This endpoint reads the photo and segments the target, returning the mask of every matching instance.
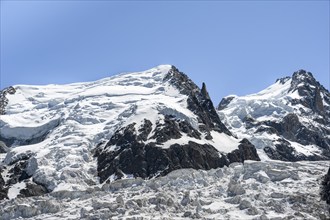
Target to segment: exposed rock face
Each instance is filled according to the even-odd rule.
[[[35,158],[31,157],[31,155],[24,155],[23,157],[18,159],[17,161],[13,161],[13,163],[8,165],[11,167],[8,171],[8,179],[6,183],[0,174],[0,200],[6,198],[7,198],[8,188],[13,185],[24,181],[32,177],[33,174],[37,168],[37,163]],[[40,184],[36,183],[34,179],[30,182],[26,183],[26,187],[19,192],[18,196],[21,197],[39,196],[49,192],[46,187]],[[0,168],[0,171],[2,171],[2,168]]]
[[[330,159],[330,93],[315,79],[311,73],[304,70],[299,70],[290,77],[285,77],[277,80],[275,84],[258,93],[243,97],[230,96],[222,100],[218,107],[219,113],[226,126],[230,128],[239,138],[241,134],[250,136],[249,140],[260,149],[264,149],[264,152],[272,159],[277,159],[287,161],[310,160],[321,160]]]
[[[322,182],[321,189],[321,196],[322,200],[325,200],[330,206],[330,167]],[[329,207],[329,211],[330,213],[330,209]]]
[[[314,121],[302,129],[307,133],[301,134],[297,134],[297,139],[303,139],[307,138],[306,142],[310,143],[314,142],[317,145],[328,151],[330,147],[330,139],[326,137],[329,136],[330,132],[329,123],[330,125],[330,95],[329,91],[322,86],[313,76],[312,73],[301,70],[294,73],[292,77],[291,86],[288,92],[298,92],[300,98],[295,98],[291,100],[292,106],[299,106],[299,104],[307,108],[307,111],[301,109],[298,111],[298,115]],[[318,137],[313,133],[318,133],[320,137]]]
[[[217,110],[221,110],[225,109],[228,104],[236,97],[233,96],[230,96],[223,98],[220,102],[217,108]]]
[[[11,94],[15,94],[16,91],[14,87],[10,86],[11,87],[5,88],[2,90],[0,90],[0,115],[4,115],[5,113],[5,108],[8,103],[8,98],[5,96],[8,94],[13,95]]]
[[[3,170],[2,169],[0,166],[0,200],[7,198],[7,192],[8,190],[5,186],[5,182],[1,174]]]
[[[174,137],[184,130],[179,130],[179,123],[172,122],[176,124],[175,131],[168,129],[156,134],[161,138],[156,138],[157,142],[154,142],[146,144],[140,141],[142,138],[140,134],[138,136],[133,123],[115,133],[107,144],[103,151],[96,154],[98,158],[98,172],[101,182],[105,181],[109,176],[114,175],[119,178],[126,174],[131,174],[136,177],[147,178],[165,175],[174,170],[183,168],[206,169],[210,169],[224,166],[234,162],[242,162],[245,160],[260,160],[254,146],[246,139],[242,141],[238,149],[232,152],[227,155],[219,153],[213,146],[206,144],[199,144],[191,141],[187,144],[174,144],[166,149],[162,148],[158,145],[166,141],[163,137]],[[145,125],[149,126],[151,121],[145,120]],[[109,149],[115,145],[117,149],[109,151]],[[197,131],[188,131],[187,133],[193,133],[197,134]],[[176,119],[172,118],[173,122]],[[184,124],[187,122],[180,122]]]
[[[323,115],[324,114],[326,113],[325,110],[321,95],[321,93],[325,92],[330,93],[318,82],[317,82],[311,73],[304,70],[300,70],[296,72],[295,72],[292,77],[291,87],[289,91],[291,92],[297,91],[300,96],[304,98],[300,99],[296,99],[292,101],[296,104],[301,104],[306,107],[312,109],[313,111]],[[325,96],[325,102],[329,104],[329,96]],[[329,115],[326,116],[329,117]]]
[[[49,192],[45,186],[39,185],[35,183],[27,183],[26,188],[25,188],[21,190],[20,191],[19,197],[24,197],[39,196],[43,195]]]
[[[136,177],[147,178],[165,175],[174,170],[183,168],[206,169],[221,167],[234,162],[242,162],[245,160],[260,160],[253,145],[246,139],[240,142],[239,149],[232,152],[227,155],[221,154],[212,146],[208,144],[199,144],[191,141],[187,144],[174,144],[167,148],[162,148],[158,145],[166,141],[168,137],[177,137],[184,130],[180,129],[180,124],[187,124],[183,121],[179,122],[173,122],[176,126],[171,129],[163,129],[162,132],[156,133],[157,137],[155,142],[146,144],[140,141],[144,138],[137,134],[135,124],[131,124],[115,133],[107,144],[103,151],[97,153],[98,161],[98,173],[101,182],[105,181],[110,175],[115,175],[115,178],[120,178],[127,174],[131,174]],[[191,128],[184,133],[199,134]],[[151,121],[145,120],[144,126],[149,126]],[[108,149],[114,146],[118,149],[110,150]],[[175,119],[167,119],[175,121]]]
[[[0,153],[7,153],[9,149],[8,148],[4,142],[2,141],[0,141]]]
[[[269,133],[272,133],[281,136],[275,145],[275,149],[270,147],[265,147],[264,149],[268,156],[272,159],[278,159],[286,161],[311,160],[322,160],[330,158],[330,151],[329,153],[330,142],[328,138],[323,137],[324,133],[318,133],[316,130],[308,128],[301,123],[297,115],[293,113],[289,113],[279,123],[270,121],[265,121],[260,123],[259,125],[266,125],[269,129]],[[302,145],[316,145],[322,149],[322,155],[309,155],[297,154],[295,150],[287,140],[291,141],[296,142]],[[260,126],[258,132],[263,132]]]
[[[240,149],[235,150],[227,155],[229,163],[236,162],[243,162],[246,160],[255,160],[259,161],[260,159],[255,148],[255,146],[250,143],[247,139],[243,139],[240,143],[242,143],[237,147]]]
[[[254,146],[246,139],[242,140],[238,145],[239,148],[227,154],[221,153],[210,144],[198,143],[191,141],[185,143],[181,143],[180,138],[184,136],[191,137],[199,141],[203,135],[208,141],[213,139],[211,132],[219,132],[231,136],[231,133],[220,120],[215,110],[204,83],[201,90],[184,74],[180,72],[173,66],[164,79],[164,82],[168,82],[175,87],[183,94],[187,96],[187,103],[188,109],[198,116],[198,127],[192,126],[188,120],[178,118],[174,115],[164,114],[164,121],[157,121],[155,125],[150,121],[144,118],[144,123],[137,129],[135,123],[130,124],[116,131],[105,147],[99,146],[95,154],[98,161],[98,174],[102,183],[109,178],[113,179],[117,179],[129,174],[136,177],[147,178],[165,175],[174,170],[183,168],[208,169],[226,166],[233,162],[242,162],[245,160],[260,160]],[[168,141],[174,141],[168,146],[164,147]]]
[[[192,111],[199,116],[199,122],[203,124],[198,128],[204,131],[216,130],[227,134],[231,136],[231,133],[221,121],[206,90],[205,83],[201,91],[195,83],[188,78],[188,76],[181,72],[173,66],[167,75],[164,80],[167,81],[167,80],[179,90],[181,94],[187,95],[188,97],[187,104],[188,102],[188,108]]]

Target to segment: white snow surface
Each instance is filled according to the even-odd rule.
[[[0,121],[1,134],[4,138],[17,140],[4,160],[6,166],[17,160],[25,154],[30,154],[37,162],[33,171],[33,179],[53,191],[68,190],[83,190],[91,185],[99,183],[96,170],[96,161],[91,152],[99,143],[107,142],[116,130],[134,122],[139,129],[144,119],[151,120],[154,129],[156,122],[163,119],[165,114],[171,114],[183,120],[188,120],[193,127],[198,128],[197,116],[187,108],[187,96],[180,94],[176,88],[163,80],[170,69],[171,65],[162,65],[146,71],[133,73],[126,73],[92,82],[63,85],[50,85],[42,86],[20,85],[14,86],[17,93],[7,96],[9,102],[6,108],[6,115],[2,115]],[[216,147],[221,152],[226,153],[238,148],[239,140],[213,131],[214,140],[199,140],[184,136],[180,139],[172,140],[158,147],[168,147],[174,143],[187,143],[191,141],[209,143]],[[22,146],[23,142],[30,143]],[[8,170],[13,166],[7,166]]]
[[[329,161],[306,162],[290,162],[270,161],[266,162],[246,161],[244,164],[234,163],[227,167],[220,168],[207,171],[202,170],[184,169],[174,171],[164,177],[148,180],[143,180],[139,178],[119,180],[101,186],[92,186],[83,191],[78,190],[60,191],[41,196],[0,201],[0,215],[2,220],[17,219],[43,220],[48,219],[64,219],[68,220],[81,219],[137,219],[146,220],[161,219],[165,220],[196,219],[260,220],[265,219],[308,219],[313,220],[326,219],[328,215],[328,207],[325,202],[320,200],[319,189],[321,178],[326,172],[329,166]]]
[[[20,191],[21,190],[25,188],[26,187],[26,183],[24,182],[19,182],[15,184],[10,187],[8,191],[8,198],[11,199],[15,199],[19,193]]]
[[[26,186],[25,182],[14,184],[9,189],[9,200],[0,201],[0,220],[19,219],[41,220],[74,219],[234,219],[250,220],[273,219],[326,219],[329,207],[320,198],[319,194],[321,178],[326,172],[329,166],[329,161],[305,162],[284,162],[270,160],[261,150],[263,146],[274,144],[278,136],[265,133],[250,139],[257,147],[262,161],[245,161],[244,164],[234,163],[227,167],[205,171],[189,169],[176,170],[164,177],[146,180],[127,175],[121,180],[114,180],[116,176],[111,176],[111,183],[99,184],[96,172],[96,162],[91,152],[97,144],[108,140],[117,129],[134,122],[137,129],[145,118],[150,119],[155,129],[155,122],[164,118],[163,114],[171,114],[190,122],[193,127],[198,127],[197,117],[186,108],[186,96],[181,95],[175,88],[162,80],[172,66],[163,65],[143,72],[123,74],[93,82],[64,85],[31,86],[23,85],[15,86],[17,92],[13,95],[8,95],[9,103],[6,109],[7,115],[1,116],[0,123],[1,134],[5,137],[19,140],[7,155],[0,153],[0,158],[6,166],[1,174],[5,181],[9,179],[8,170],[13,167],[8,165],[25,154],[32,154],[26,171],[33,174],[33,178],[53,191],[47,195],[24,198],[17,198],[18,192]],[[298,97],[296,93],[287,94],[289,80],[283,85],[278,83],[257,94],[244,97],[235,97],[226,109],[218,113],[223,121],[240,138],[236,139],[221,133],[212,132],[213,140],[196,140],[183,134],[182,139],[170,140],[158,147],[168,147],[174,143],[185,143],[192,141],[211,144],[222,152],[229,152],[237,148],[239,139],[251,137],[252,131],[246,130],[242,123],[242,119],[247,116],[259,120],[276,119],[290,112],[298,111],[296,107],[288,105],[288,99]],[[314,146],[304,146],[294,143],[296,149],[305,154],[319,150]],[[38,139],[45,135],[45,140],[22,146],[18,142],[30,139]]]
[[[313,117],[318,117],[309,109],[302,105],[292,105],[290,100],[295,99],[301,99],[297,91],[290,91],[290,87],[292,79],[288,78],[282,84],[279,80],[275,83],[267,88],[257,93],[245,96],[241,96],[231,95],[227,97],[234,97],[227,106],[218,112],[221,120],[231,132],[235,134],[239,139],[243,138],[247,138],[250,142],[256,146],[259,155],[262,160],[269,160],[268,156],[264,153],[263,148],[267,146],[275,146],[279,137],[279,136],[265,132],[256,132],[257,128],[256,127],[246,128],[244,120],[247,118],[252,118],[255,122],[270,121],[279,122],[285,116],[290,113],[295,113],[298,117],[300,122],[307,127],[313,126],[320,128],[324,126],[315,122]],[[320,155],[322,149],[315,145],[304,146],[298,143],[289,141],[298,154],[302,154],[307,156],[315,154]],[[302,110],[304,113],[302,116]]]

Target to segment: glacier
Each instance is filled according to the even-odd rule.
[[[206,171],[202,170],[184,169],[174,171],[163,177],[146,180],[139,178],[130,178],[118,180],[101,186],[90,187],[85,190],[63,190],[40,196],[1,201],[0,212],[1,219],[5,220],[22,218],[39,220],[48,219],[156,219],[236,219],[257,220],[270,219],[274,220],[287,219],[328,219],[328,207],[325,202],[319,199],[319,184],[330,163],[326,161],[313,162],[309,161],[299,162],[291,162],[269,161],[265,162],[247,161],[243,163],[234,163],[230,166]]]
[[[216,111],[213,106],[204,83],[201,89],[171,65],[161,65],[146,71],[121,74],[92,82],[44,86],[18,85],[7,91],[0,121],[0,199],[0,219],[193,219],[327,219],[329,206],[320,199],[320,183],[330,164],[323,148],[313,143],[304,144],[291,137],[284,137],[262,122],[282,123],[284,119],[298,121],[301,126],[328,134],[328,125],[321,120],[328,120],[330,104],[329,94],[307,72],[301,72],[293,77],[283,78],[259,93],[241,97],[233,95],[225,98]],[[167,158],[169,154],[175,154],[171,168],[160,163],[161,170],[146,176],[139,176],[139,172],[124,172],[122,166],[113,171],[107,165],[117,164],[118,158],[123,157],[127,146],[133,143],[138,145],[139,156],[145,155],[145,149],[156,148],[155,160]],[[282,161],[270,157],[265,150],[266,146],[276,149],[277,144],[283,142],[294,149],[294,161]],[[314,92],[320,95],[323,104],[309,106],[305,98]],[[100,168],[100,155],[106,158],[114,157],[112,162]],[[186,169],[194,163],[193,159],[200,160],[195,169]],[[132,143],[126,143],[123,137],[131,137]],[[189,146],[202,150],[192,151],[186,150]],[[300,161],[307,158],[314,158],[315,161]],[[213,156],[204,158],[205,151]],[[325,142],[330,138],[329,134],[324,136]],[[255,145],[257,156],[252,154]],[[180,158],[180,152],[188,158]],[[140,166],[136,163],[129,166]],[[206,158],[211,161],[202,162]]]

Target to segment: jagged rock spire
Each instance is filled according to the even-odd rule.
[[[202,86],[201,92],[203,96],[207,99],[210,99],[210,97],[206,87],[206,85],[203,81]]]
[[[205,131],[209,133],[212,130],[216,130],[219,132],[223,132],[231,136],[232,136],[231,132],[228,129],[221,121],[214,107],[213,103],[208,94],[205,83],[204,82],[201,89],[185,74],[181,72],[173,65],[168,74],[163,80],[167,80],[180,91],[180,93],[188,96],[187,102],[188,106],[188,109],[198,115],[201,122],[200,129]],[[208,136],[212,139],[210,135]]]

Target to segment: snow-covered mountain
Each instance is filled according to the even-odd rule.
[[[2,159],[0,185],[2,198],[14,198],[18,196],[29,196],[64,190],[83,190],[90,186],[113,181],[119,178],[131,178],[135,177],[150,178],[164,175],[174,170],[182,168],[208,169],[222,167],[233,162],[241,162],[247,159],[260,160],[255,149],[249,141],[235,138],[221,122],[204,86],[200,89],[184,74],[178,71],[174,66],[163,65],[143,72],[123,74],[94,82],[63,85],[34,86],[20,85],[2,91],[2,113],[0,123],[2,152],[9,151],[5,154],[1,154]]]
[[[240,97],[236,96],[228,96],[221,101],[217,109],[221,119],[231,132],[235,134],[240,138],[247,138],[257,147],[259,156],[265,159],[269,158],[288,161],[309,160],[326,160],[330,159],[330,93],[315,79],[311,73],[303,70],[299,70],[290,77],[278,79],[275,84],[258,93]]]
[[[230,96],[223,99],[216,111],[204,83],[201,89],[185,75],[173,66],[162,65],[143,72],[126,73],[92,82],[63,85],[32,86],[28,85],[19,85],[0,90],[0,219],[110,219],[245,219],[257,220],[272,219],[327,219],[329,206],[321,198],[329,202],[329,174],[323,178],[329,167],[329,149],[330,99],[329,92],[315,80],[311,74],[305,71],[297,71],[293,76],[280,79],[273,85],[258,93],[244,97]],[[320,197],[321,184],[323,189]]]

